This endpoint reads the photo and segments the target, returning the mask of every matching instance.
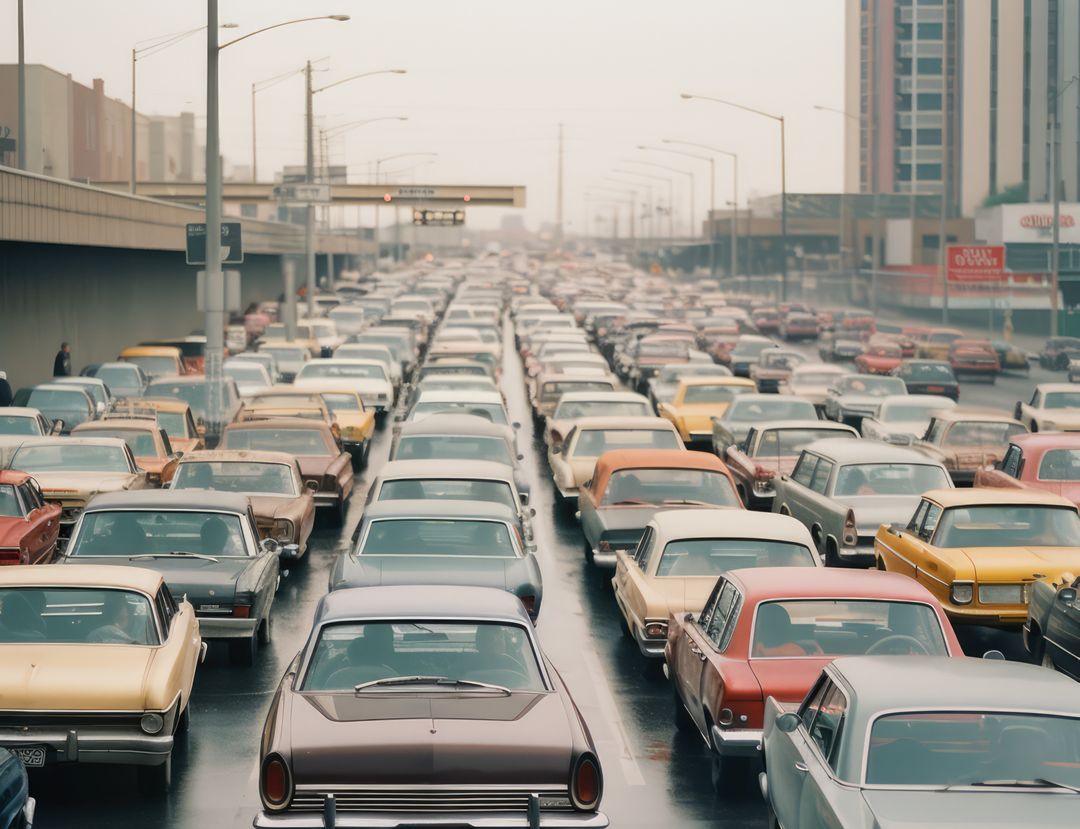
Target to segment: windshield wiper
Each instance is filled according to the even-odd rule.
[[[651,505],[651,502],[641,499],[624,499],[612,503],[612,505]]]
[[[149,553],[130,556],[129,560],[134,561],[176,557],[191,558],[217,563],[220,562],[218,558],[208,555],[185,551],[172,551],[164,553]]]
[[[1044,778],[1031,778],[1029,779],[992,779],[975,781],[965,784],[960,784],[946,787],[946,790],[951,790],[968,787],[1000,787],[1033,788],[1045,787],[1061,789],[1080,794],[1080,788],[1064,783]]]
[[[685,499],[664,499],[660,504],[672,504],[693,505],[710,506],[709,504],[701,500]]]
[[[365,682],[354,686],[354,692],[358,693],[371,688],[412,685],[463,686],[480,688],[497,691],[505,695],[509,696],[512,692],[506,687],[488,683],[438,676],[415,675],[392,677]]]

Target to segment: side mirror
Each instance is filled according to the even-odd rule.
[[[64,428],[65,422],[61,419],[53,421],[53,422],[49,432],[50,436],[57,436],[61,434]]]
[[[274,538],[265,538],[260,541],[259,548],[265,553],[276,553],[280,554],[282,547]]]
[[[529,502],[529,492],[519,492],[519,499],[522,506],[527,506]]]
[[[892,523],[888,525],[887,529],[891,534],[899,536],[901,532],[905,529],[907,525],[900,523]]]
[[[801,723],[801,718],[796,714],[792,712],[786,712],[777,717],[775,722],[777,729],[784,733],[792,733],[797,730]]]
[[[690,623],[694,621],[694,614],[691,612],[687,612],[683,617],[684,622]]]
[[[992,660],[1005,660],[1006,658],[1002,651],[996,649],[992,649],[985,652],[982,657],[983,659]]]
[[[516,421],[511,424],[511,425],[513,429],[518,430],[521,428],[521,423]]]
[[[280,545],[278,552],[279,556],[282,557],[294,558],[298,556],[299,552],[299,545],[294,543],[290,543],[288,544]],[[285,571],[284,575],[288,575],[288,571]]]
[[[313,494],[317,493],[319,489],[319,486],[317,482],[309,480],[304,483],[304,489]]]
[[[1015,406],[1014,411],[1014,419],[1020,419],[1022,411],[1022,405],[1020,401],[1018,401]]]
[[[1072,604],[1076,602],[1078,592],[1076,587],[1062,587],[1057,594],[1057,600],[1063,604]]]

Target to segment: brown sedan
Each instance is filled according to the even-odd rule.
[[[269,710],[261,741],[259,788],[263,806],[254,827],[495,826],[557,826],[563,829],[603,829],[609,821],[598,809],[602,795],[601,767],[588,729],[562,680],[538,646],[532,623],[519,599],[495,588],[410,585],[337,590],[322,598],[307,643],[287,669]]]
[[[314,523],[316,483],[310,481],[305,484],[297,459],[286,453],[237,450],[195,451],[185,456],[178,467],[171,485],[171,489],[204,489],[237,493],[248,496],[255,518],[260,539],[271,538],[284,546],[284,558],[298,558],[305,554]]]
[[[328,425],[324,421],[296,418],[281,418],[267,420],[233,423],[225,428],[220,446],[221,449],[283,452],[296,457],[305,484],[314,483],[317,487],[314,497],[316,507],[333,511],[333,516],[339,524],[344,521],[346,505],[355,483],[350,457]]]

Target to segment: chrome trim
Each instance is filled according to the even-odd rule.
[[[763,730],[737,728],[725,730],[714,724],[710,730],[713,748],[721,757],[760,757],[763,750]]]
[[[902,555],[894,548],[879,539],[875,538],[875,549],[878,544],[883,547],[914,570],[918,571],[918,566],[908,558]]]
[[[338,812],[335,825],[339,829],[386,829],[399,826],[418,827],[444,827],[448,826],[446,816],[403,813],[396,819],[383,816],[367,816]],[[530,823],[527,813],[507,812],[502,814],[483,814],[465,813],[455,814],[451,826],[458,827],[462,826],[474,829],[530,829]],[[554,813],[540,811],[539,829],[606,829],[609,825],[609,820],[603,812],[586,812]],[[253,823],[254,829],[327,829],[322,813],[297,814],[287,813],[268,813],[263,811],[256,816]]]

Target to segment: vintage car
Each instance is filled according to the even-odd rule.
[[[1029,402],[1018,401],[1015,408],[1015,418],[1021,422],[1032,432],[1057,431],[1061,432],[1080,431],[1080,388],[1074,383],[1043,383],[1036,386]]]
[[[248,498],[230,493],[190,490],[185,492],[155,491],[98,495],[84,510],[60,562],[67,565],[102,564],[150,568],[162,573],[173,595],[188,597],[194,606],[202,639],[228,641],[231,660],[240,665],[253,665],[259,644],[269,643],[271,636],[271,610],[280,579],[279,555],[283,547],[270,538],[260,542]]]
[[[853,361],[865,350],[862,340],[856,338],[850,333],[831,331],[826,331],[819,337],[818,352],[820,360],[828,362],[846,362]]]
[[[180,453],[185,453],[205,449],[205,430],[197,425],[191,407],[184,401],[171,398],[160,398],[144,397],[137,400],[122,400],[115,403],[110,413],[117,416],[132,415],[155,415],[159,427],[164,430],[174,451]]]
[[[875,562],[875,535],[881,525],[908,520],[924,491],[952,486],[949,475],[944,466],[911,449],[872,441],[829,438],[806,445],[791,473],[774,479],[773,511],[794,516],[809,528],[818,550],[828,566],[869,566]]]
[[[68,434],[76,425],[93,420],[99,415],[92,399],[85,390],[75,386],[52,383],[45,383],[31,387],[21,388],[15,393],[12,403],[13,407],[33,408],[39,411],[54,424],[62,424],[58,427],[61,434]]]
[[[354,475],[350,458],[326,422],[296,418],[282,418],[231,424],[225,428],[219,448],[233,450],[249,450],[283,452],[297,457],[305,484],[312,483],[318,485],[314,497],[316,507],[330,511],[337,524],[344,523],[347,504],[354,485]]]
[[[971,485],[978,469],[1000,462],[1009,443],[1014,437],[1028,431],[1022,423],[997,410],[959,407],[935,413],[924,436],[912,444],[913,448],[944,464],[956,485]]]
[[[758,362],[765,351],[779,347],[774,341],[766,337],[748,334],[740,336],[730,354],[730,367],[735,376],[749,378],[751,369]]]
[[[293,383],[296,388],[347,389],[356,392],[361,397],[364,407],[373,411],[378,415],[383,415],[394,408],[396,399],[393,381],[385,364],[376,360],[343,359],[333,358],[313,360],[305,364],[296,375]]]
[[[909,394],[933,394],[947,397],[955,401],[959,401],[960,391],[959,382],[948,362],[927,360],[904,360],[893,374],[903,380]]]
[[[748,432],[753,426],[767,421],[814,420],[818,415],[812,402],[802,398],[788,395],[766,394],[741,394],[735,398],[723,415],[712,419],[711,447],[714,453],[723,458],[728,448],[744,441]]]
[[[1018,489],[982,488],[977,489],[925,491],[909,519],[881,526],[873,543],[876,567],[914,578],[934,593],[954,622],[1017,628],[1026,621],[1032,583],[1042,580],[1060,580],[1063,574],[1080,572],[1080,518],[1074,503],[1049,493]]]
[[[854,655],[882,655],[904,665],[911,654],[960,657],[964,654],[942,609],[927,590],[901,577],[871,572],[782,567],[729,570],[718,579],[700,614],[677,615],[671,618],[665,651],[668,673],[674,688],[675,725],[684,732],[699,733],[710,747],[713,784],[721,792],[745,781],[745,770],[760,763],[765,710],[772,705],[798,703],[812,687],[825,666],[835,658]]]
[[[100,493],[145,489],[150,486],[146,472],[138,468],[131,451],[122,439],[103,437],[84,437],[80,438],[44,438],[27,440],[12,454],[9,466],[33,476],[40,486],[43,498],[48,502],[61,505],[60,537],[65,540],[70,534],[80,513],[90,498]]]
[[[863,374],[889,375],[900,365],[903,358],[901,348],[898,344],[877,342],[868,344],[863,351],[854,360],[856,370]]]
[[[914,338],[904,332],[902,327],[897,325],[882,324],[878,323],[877,331],[870,340],[870,344],[888,343],[899,346],[903,359],[914,358],[916,351],[916,344]]]
[[[469,414],[436,414],[419,421],[403,423],[394,435],[388,460],[445,460],[462,459],[487,461],[519,468],[523,455],[517,454],[515,432],[510,426],[496,424],[483,417]]]
[[[640,394],[624,391],[570,391],[562,395],[552,413],[544,420],[544,439],[546,444],[556,452],[560,451],[563,440],[579,419],[586,417],[603,416],[629,417],[652,416],[653,411],[648,400]]]
[[[598,459],[591,480],[581,487],[578,502],[578,512],[584,538],[584,556],[587,564],[614,569],[618,551],[632,551],[637,547],[647,523],[659,509],[719,507],[743,510],[732,477],[723,462],[710,453],[681,451],[674,449],[618,449],[605,451]]]
[[[1028,617],[1023,628],[1023,640],[1026,649],[1034,661],[1046,668],[1058,670],[1076,680],[1080,680],[1080,600],[1078,596],[1080,578],[1068,573],[1053,581],[1040,580],[1032,583],[1029,596]]]
[[[135,346],[123,349],[117,357],[117,361],[130,363],[139,366],[151,380],[161,377],[180,375],[188,373],[184,364],[182,350],[174,346]]]
[[[268,354],[274,359],[278,369],[280,383],[291,383],[297,374],[312,357],[311,351],[306,342],[285,340],[265,340],[258,343],[258,353]]]
[[[421,394],[430,391],[481,391],[496,392],[500,391],[499,387],[492,378],[486,375],[460,374],[434,374],[419,379],[409,386],[407,395],[403,398],[403,408],[408,409],[414,404]]]
[[[1038,667],[995,659],[888,658],[844,657],[830,664],[801,703],[792,707],[773,699],[766,706],[763,743],[767,773],[761,780],[771,825],[794,829],[810,829],[824,826],[869,829],[896,825],[930,827],[973,825],[994,829],[1034,826],[1062,829],[1076,825],[1075,792],[1080,781],[1075,762],[1080,719],[1075,682]]]
[[[777,308],[759,308],[751,311],[751,321],[761,334],[777,334],[780,330],[783,320],[783,315]]]
[[[829,421],[809,419],[789,421],[763,421],[750,427],[742,443],[729,446],[722,457],[736,481],[736,488],[742,502],[750,509],[771,511],[775,495],[774,480],[777,476],[790,474],[802,451],[808,444],[827,438],[857,439],[859,435],[853,427]]]
[[[602,796],[602,773],[589,730],[561,677],[539,647],[532,622],[519,601],[500,589],[454,586],[388,586],[333,591],[320,601],[307,643],[286,670],[268,713],[260,750],[259,787],[263,808],[253,824],[261,829],[289,826],[430,826],[553,827],[603,829],[609,820],[597,810]]]
[[[271,387],[274,383],[267,368],[263,365],[248,359],[240,360],[230,358],[224,362],[222,370],[224,375],[236,382],[238,393],[245,399],[255,392]]]
[[[183,377],[162,377],[151,380],[145,392],[145,396],[177,399],[188,403],[199,425],[208,428],[207,387],[205,377],[200,374]],[[243,406],[234,381],[226,377],[222,384],[222,410],[223,422],[229,422]],[[206,432],[212,439],[220,436]]]
[[[112,361],[98,365],[94,370],[92,376],[103,381],[108,387],[112,396],[116,400],[141,397],[150,379],[140,366],[127,362]]]
[[[29,768],[68,763],[99,763],[137,766],[139,787],[148,793],[159,793],[170,786],[173,744],[186,736],[190,724],[189,705],[195,670],[206,652],[195,613],[187,599],[171,592],[160,573],[140,567],[79,566],[61,567],[0,567],[0,659],[6,667],[0,674],[0,746],[18,755]]]
[[[700,362],[689,362],[665,365],[648,381],[646,393],[654,409],[662,403],[668,403],[672,402],[678,390],[680,381],[684,377],[717,377],[732,376],[731,371],[725,366],[712,363]]]
[[[599,376],[595,374],[583,374],[574,372],[554,373],[542,372],[531,385],[530,401],[535,417],[541,420],[552,415],[563,395],[570,393],[616,392],[621,386],[614,376]]]
[[[57,552],[61,510],[59,504],[47,502],[34,478],[22,471],[0,469],[0,565],[37,564],[50,564]]]
[[[382,363],[386,366],[396,391],[402,385],[401,362],[395,358],[393,352],[385,345],[373,343],[347,343],[335,349],[334,355],[336,358],[374,360]]]
[[[775,348],[777,349],[766,349],[762,354],[759,361],[750,367],[749,376],[754,382],[759,392],[766,393],[777,393],[781,384],[786,381],[796,367],[807,362],[808,358],[803,353],[787,349]]]
[[[272,538],[282,546],[281,558],[297,559],[306,553],[315,518],[314,492],[318,489],[313,481],[305,483],[297,459],[283,452],[231,450],[210,450],[189,453],[179,464],[169,488],[179,491],[196,489],[235,493],[246,496],[251,505],[260,539]]]
[[[969,378],[974,377],[979,377],[993,383],[1001,369],[1001,365],[996,352],[988,340],[980,339],[960,339],[954,341],[950,346],[947,359],[955,375],[959,377],[963,374]]]
[[[714,418],[722,417],[738,395],[755,393],[756,389],[753,381],[745,377],[685,377],[680,380],[679,387],[671,403],[662,403],[657,407],[658,415],[672,422],[685,444],[708,444],[712,438],[712,422]]]
[[[1003,487],[1041,490],[1061,496],[1080,506],[1080,435],[1057,433],[1030,434],[1022,433],[1012,437],[1002,459],[998,464],[978,469],[974,480],[975,487]]]
[[[271,416],[298,416],[288,413],[288,408],[296,404],[320,406],[325,409],[326,415],[320,415],[319,419],[328,420],[333,430],[336,425],[344,449],[351,454],[355,466],[361,466],[366,463],[375,429],[375,412],[365,406],[359,392],[329,382],[324,385],[313,383],[302,388],[294,385],[278,385],[252,396],[243,410],[244,419],[254,419]],[[275,406],[280,408],[276,414],[271,414]]]
[[[139,346],[151,346],[174,347],[180,350],[185,373],[202,374],[205,366],[206,336],[202,334],[192,334],[182,337],[141,342]]]
[[[1002,371],[1018,369],[1027,373],[1030,369],[1030,364],[1027,352],[1015,344],[1001,340],[991,340],[991,345],[997,354]]]
[[[0,807],[0,827],[7,829],[32,829],[36,812],[36,800],[29,795],[29,781],[26,764],[18,755],[5,748],[0,748]]]
[[[1048,339],[1045,343],[1043,348],[1038,355],[1038,362],[1041,367],[1048,369],[1065,370],[1071,359],[1080,358],[1080,338],[1070,337],[1059,337]]]
[[[561,450],[557,452],[549,445],[547,456],[557,494],[561,502],[572,503],[577,500],[580,488],[592,478],[596,461],[604,452],[616,449],[684,449],[679,433],[670,421],[659,417],[588,417],[579,419],[562,442]]]
[[[908,393],[903,381],[897,377],[866,374],[850,374],[839,378],[827,391],[824,408],[825,414],[829,419],[858,426],[863,418],[873,416],[884,397],[892,395],[900,395]]]
[[[417,364],[417,353],[411,330],[376,326],[355,337],[353,342],[367,344],[380,344],[389,348],[398,362],[402,378],[410,377]],[[440,352],[443,359],[468,359],[487,364],[492,375],[497,372],[497,361],[486,358],[494,356],[479,353],[471,355],[465,352],[456,352],[448,348],[445,352]],[[428,359],[437,351],[430,349]]]
[[[819,411],[824,411],[828,389],[833,386],[844,376],[851,374],[850,370],[840,366],[821,363],[805,363],[793,368],[788,378],[780,383],[777,389],[778,393],[802,397],[811,401]]]
[[[113,403],[113,396],[109,388],[104,381],[96,377],[76,376],[68,376],[64,377],[55,377],[50,380],[50,384],[69,385],[83,389],[94,403],[98,416],[102,415],[110,409]]]
[[[790,342],[798,340],[817,339],[820,330],[816,314],[798,311],[790,311],[784,318],[778,332],[779,336],[785,340]]]
[[[62,428],[62,423],[55,424],[34,407],[0,407],[0,436],[21,436],[38,437],[59,434]]]
[[[731,569],[784,566],[817,567],[821,565],[808,532],[802,524],[788,516],[740,511],[701,509],[697,510],[660,510],[648,523],[636,549],[617,553],[615,574],[612,580],[613,592],[623,620],[623,628],[646,657],[663,658],[670,617],[699,612],[713,589],[718,576]]]
[[[932,328],[917,340],[916,354],[917,358],[933,360],[947,360],[950,347],[954,341],[962,339],[966,336],[962,331],[950,328]]]
[[[860,431],[864,438],[900,445],[909,445],[925,435],[931,419],[937,412],[954,408],[956,404],[950,398],[937,395],[919,395],[910,393],[882,398],[875,415],[862,418]]]
[[[81,424],[72,430],[72,437],[107,437],[123,439],[130,448],[138,467],[146,471],[147,481],[154,486],[166,485],[173,475],[181,453],[174,451],[165,430],[158,425],[156,415],[145,417],[110,417],[106,419]]]
[[[300,390],[292,394],[282,395],[275,392],[260,393],[248,400],[236,414],[233,422],[239,423],[270,419],[291,418],[321,421],[331,427],[335,437],[340,440],[340,428],[334,420],[329,408],[319,395]],[[292,385],[284,387],[293,390]]]
[[[414,403],[404,415],[397,416],[406,422],[416,422],[436,414],[469,414],[484,418],[495,424],[506,426],[510,424],[502,392],[457,390],[459,391],[428,391],[419,395]]]
[[[352,551],[336,558],[329,575],[329,590],[351,587],[430,584],[496,587],[516,595],[534,620],[539,616],[543,594],[541,573],[531,545],[526,545],[520,530],[520,511],[499,501],[452,496],[447,498],[407,498],[385,497],[367,505],[353,536]],[[382,494],[411,494],[388,483],[381,483]]]

